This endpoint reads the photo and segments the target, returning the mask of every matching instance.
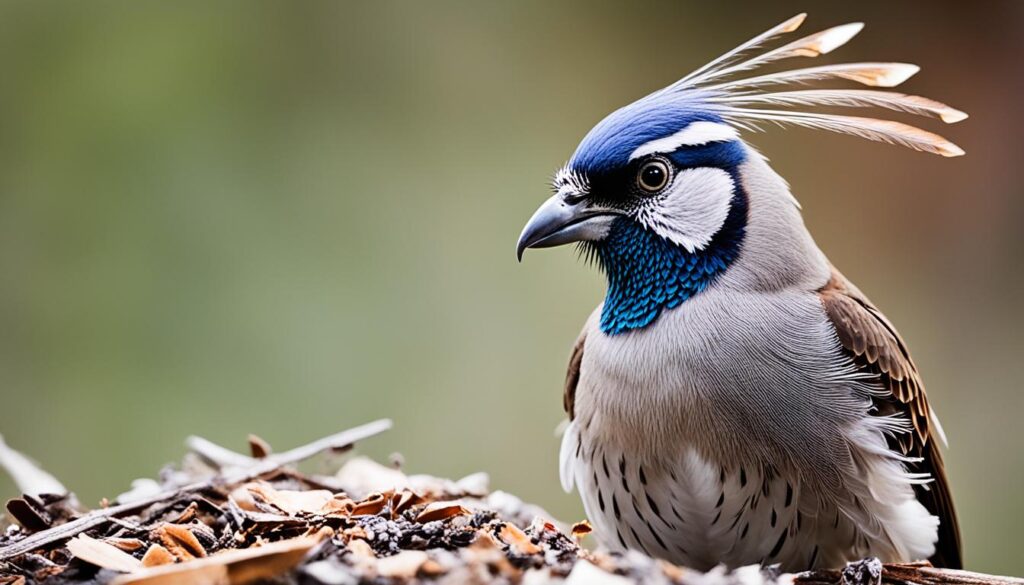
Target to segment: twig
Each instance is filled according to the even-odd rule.
[[[219,469],[229,468],[248,467],[256,463],[255,459],[235,452],[214,443],[204,438],[196,436],[189,436],[185,441],[187,448],[206,462],[211,464]]]
[[[356,442],[373,436],[392,428],[391,420],[382,419],[332,435],[262,460],[254,460],[255,464],[249,467],[236,469],[208,480],[192,484],[129,503],[93,511],[75,520],[31,535],[19,541],[0,549],[0,562],[32,551],[58,541],[67,539],[108,522],[112,518],[137,511],[159,502],[208,489],[216,485],[241,483],[265,475],[283,466],[293,464],[312,457],[324,451],[350,448]]]

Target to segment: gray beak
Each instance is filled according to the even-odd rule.
[[[552,247],[579,241],[594,241],[602,239],[607,235],[613,220],[623,212],[617,210],[594,206],[584,198],[570,203],[564,194],[556,194],[540,206],[523,229],[517,244],[517,258],[521,261],[523,253],[527,248],[541,248]]]

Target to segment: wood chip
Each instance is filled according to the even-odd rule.
[[[146,552],[141,561],[143,567],[154,567],[174,563],[177,559],[165,548],[158,544],[153,544]]]
[[[205,549],[192,532],[187,527],[170,523],[159,526],[154,532],[155,540],[159,541],[164,547],[180,561],[187,561],[207,556]]]
[[[520,529],[512,523],[506,522],[501,525],[497,532],[498,538],[515,552],[521,555],[530,555],[542,552],[543,549],[536,544]]]
[[[247,484],[246,488],[256,501],[265,503],[288,515],[296,516],[304,514],[311,515],[323,515],[328,513],[349,512],[351,500],[343,496],[337,497],[329,490],[310,490],[306,491],[278,490],[267,484],[259,483]]]
[[[67,547],[71,554],[82,560],[105,569],[121,572],[131,572],[139,569],[143,566],[140,561],[127,553],[112,545],[82,534],[68,541]]]
[[[30,532],[37,532],[45,530],[50,527],[51,521],[43,511],[38,510],[29,502],[27,497],[9,500],[6,504],[6,509],[14,519],[24,528]]]
[[[132,574],[121,576],[113,580],[112,585],[242,585],[271,579],[291,569],[303,559],[307,552],[321,541],[322,536],[318,534],[266,544],[262,546],[221,552],[202,559],[189,562],[142,569]]]
[[[103,541],[125,552],[133,552],[139,550],[146,545],[141,540],[133,538],[108,538]]]

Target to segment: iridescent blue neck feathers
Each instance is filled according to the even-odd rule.
[[[624,218],[616,221],[607,237],[593,246],[597,259],[607,276],[608,287],[600,321],[601,330],[612,336],[651,325],[664,311],[672,309],[708,288],[729,266],[738,256],[743,240],[747,216],[747,199],[734,170],[732,171],[736,187],[728,216],[721,229],[705,248],[692,253],[634,222]]]

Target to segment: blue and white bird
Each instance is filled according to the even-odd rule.
[[[809,89],[766,91],[770,87],[832,79],[883,88],[897,86],[919,70],[915,65],[883,62],[831,64],[736,79],[740,74],[787,58],[819,56],[844,44],[862,29],[860,22],[839,26],[766,50],[763,45],[801,26],[803,13],[763,33],[668,86],[610,114],[586,135],[569,161],[554,177],[554,195],[539,208],[521,233],[516,252],[577,242],[608,276],[606,297],[584,326],[572,352],[563,398],[570,422],[561,443],[561,480],[567,491],[577,486],[597,537],[611,549],[634,549],[693,568],[778,563],[787,571],[835,565],[870,556],[887,562],[926,559],[946,568],[961,566],[960,536],[938,443],[945,440],[905,343],[885,316],[830,263],[809,234],[788,185],[739,134],[769,123],[840,132],[945,156],[962,156],[963,150],[940,136],[899,122],[793,109],[805,106],[884,108],[957,123],[967,114],[931,99],[874,89]]]

